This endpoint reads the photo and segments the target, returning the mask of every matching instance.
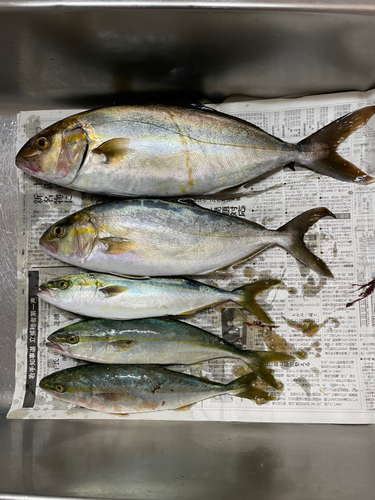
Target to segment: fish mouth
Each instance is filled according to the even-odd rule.
[[[56,246],[52,243],[49,243],[42,239],[40,241],[40,245],[49,253],[56,254],[58,250]]]
[[[17,156],[15,162],[17,167],[21,169],[23,171],[30,174],[40,173],[41,169],[39,160],[36,156],[30,157]]]
[[[53,298],[53,296],[49,289],[44,285],[42,285],[44,284],[40,285],[39,290],[36,295],[40,298]]]
[[[59,352],[64,352],[64,351],[61,346],[57,343],[53,341],[46,342],[46,347]]]

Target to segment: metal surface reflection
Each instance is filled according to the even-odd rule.
[[[278,499],[298,500],[303,499],[360,498],[368,500],[372,497],[372,472],[374,461],[374,437],[370,426],[345,426],[241,424],[220,423],[137,422],[120,420],[111,422],[89,421],[0,421],[0,436],[3,450],[8,450],[8,454],[0,453],[0,483],[3,491],[36,495],[105,498],[144,499],[205,498],[227,499],[231,497],[246,498],[251,494],[261,500]]]
[[[191,10],[165,9],[158,11],[147,9],[58,11],[31,9],[27,12],[1,11],[2,29],[0,35],[0,60],[7,69],[0,83],[0,102],[17,101],[21,107],[69,106],[90,107],[105,104],[135,102],[186,102],[204,97],[213,100],[220,100],[231,94],[241,94],[264,98],[371,88],[375,81],[375,71],[371,50],[375,42],[374,17],[363,14],[352,15],[344,12],[335,14],[304,11],[300,8],[287,11],[253,10]]]

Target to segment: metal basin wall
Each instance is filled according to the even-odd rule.
[[[0,2],[0,154],[1,176],[0,229],[1,280],[0,341],[0,500],[15,494],[141,499],[168,498],[227,498],[231,495],[243,498],[301,500],[373,498],[374,432],[371,426],[266,425],[217,423],[109,422],[6,421],[5,416],[10,404],[14,383],[16,312],[16,221],[17,199],[15,157],[16,113],[22,109],[85,108],[115,103],[146,102],[186,103],[204,99],[218,101],[233,94],[265,98],[353,90],[367,90],[375,84],[375,0],[360,4],[333,1],[324,3],[278,2],[173,3],[136,4],[68,2],[59,5],[45,2]]]

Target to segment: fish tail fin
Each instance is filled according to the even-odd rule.
[[[250,373],[239,378],[228,384],[227,387],[228,391],[227,392],[239,397],[255,401],[259,405],[275,399],[274,397],[267,392],[259,388],[253,387],[253,384],[256,380],[258,376],[254,373]]]
[[[334,278],[332,273],[324,262],[307,248],[303,240],[305,234],[309,228],[322,218],[328,216],[336,218],[334,214],[324,207],[320,207],[306,211],[293,219],[278,229],[277,231],[284,234],[286,237],[281,245],[299,261],[322,276],[330,278]]]
[[[233,292],[238,296],[238,300],[236,300],[242,307],[259,318],[263,322],[267,324],[273,324],[273,322],[267,314],[255,300],[255,296],[259,293],[271,287],[281,283],[281,281],[276,279],[270,279],[268,280],[258,281],[233,290],[232,294]]]
[[[269,351],[244,351],[243,354],[248,359],[244,360],[258,377],[269,385],[275,389],[279,391],[283,389],[283,384],[279,381],[277,381],[273,375],[273,371],[264,365],[265,363],[274,362],[282,362],[294,360],[295,356],[289,354]]]
[[[369,184],[375,181],[375,178],[369,175],[347,160],[340,156],[337,152],[337,148],[346,138],[360,127],[368,122],[375,112],[375,106],[368,106],[348,114],[327,125],[298,143],[301,153],[301,158],[297,161],[307,168],[316,172],[342,181],[355,182],[359,184]],[[303,156],[307,154],[307,159],[303,160]]]

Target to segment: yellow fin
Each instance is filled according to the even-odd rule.
[[[267,280],[257,281],[236,289],[231,292],[236,293],[241,297],[237,302],[244,308],[252,314],[258,317],[264,323],[272,325],[273,322],[266,313],[255,300],[255,296],[259,293],[273,286],[277,285],[281,283],[281,281],[276,279],[269,279]]]
[[[99,288],[99,291],[105,295],[106,297],[110,297],[115,296],[128,290],[128,288],[124,286],[116,285],[111,285],[113,286],[102,287],[104,288]]]
[[[232,371],[233,375],[237,378],[239,378],[249,373],[249,367],[244,367],[240,365],[235,365],[232,369]]]
[[[179,313],[179,315],[188,315],[193,313],[199,310],[204,308],[209,307],[218,303],[218,301],[214,301],[216,302],[213,302],[204,306],[200,306],[194,309],[193,309]],[[166,314],[169,315],[169,314],[170,313]]]
[[[112,237],[102,238],[99,240],[107,246],[107,253],[114,255],[119,255],[126,252],[130,250],[136,246],[136,243],[130,240],[122,238]]]
[[[98,147],[91,152],[98,154],[103,154],[106,158],[106,164],[112,165],[120,162],[125,159],[126,155],[131,151],[128,146],[129,146],[130,140],[127,138],[117,138],[109,140],[103,143]]]
[[[177,408],[173,411],[186,411],[190,409],[191,409],[192,405],[193,407],[195,403],[191,403],[193,404],[183,406],[179,408]]]

